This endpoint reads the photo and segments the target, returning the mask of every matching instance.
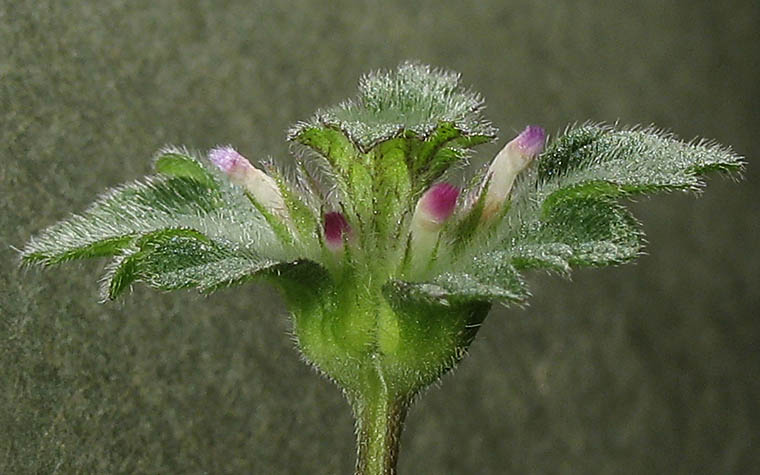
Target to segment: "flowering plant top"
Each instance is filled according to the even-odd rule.
[[[573,125],[551,139],[541,127],[529,126],[505,144],[494,160],[466,185],[446,181],[448,169],[465,162],[473,147],[496,139],[497,130],[483,118],[483,99],[460,86],[458,74],[406,62],[395,71],[368,74],[360,81],[360,95],[291,128],[287,138],[306,150],[296,156],[296,177],[286,177],[271,165],[254,165],[231,146],[214,147],[204,158],[175,147],[159,151],[154,161],[155,175],[108,191],[86,210],[48,228],[30,240],[22,253],[23,262],[52,265],[75,259],[105,257],[113,259],[103,280],[103,298],[113,299],[138,282],[165,291],[192,287],[207,292],[261,278],[279,287],[292,312],[298,347],[308,361],[342,387],[356,415],[359,440],[358,473],[392,473],[405,411],[416,395],[461,360],[493,302],[522,303],[529,295],[520,273],[539,268],[567,275],[573,267],[621,264],[641,254],[644,233],[635,219],[619,202],[620,198],[660,191],[700,189],[704,172],[740,170],[744,161],[725,147],[703,142],[685,143],[652,128],[618,128],[594,124]]]

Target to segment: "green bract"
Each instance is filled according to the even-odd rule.
[[[473,146],[494,140],[497,132],[482,116],[483,103],[479,96],[460,87],[459,75],[408,62],[392,72],[370,74],[361,80],[359,97],[316,113],[315,117],[292,128],[287,137],[305,150],[296,157],[298,178],[290,181],[271,167],[266,170],[275,181],[287,210],[281,214],[265,207],[243,186],[234,185],[204,159],[180,149],[162,150],[155,160],[156,175],[110,190],[84,211],[46,229],[27,244],[21,256],[25,262],[51,265],[88,257],[113,257],[104,280],[104,296],[111,300],[138,281],[162,291],[194,287],[206,292],[261,277],[279,288],[292,311],[299,348],[309,361],[346,391],[358,421],[360,473],[392,473],[403,416],[412,398],[461,359],[493,302],[523,302],[529,294],[519,272],[538,268],[567,274],[572,267],[619,264],[635,258],[642,250],[643,234],[637,222],[619,202],[621,197],[661,191],[699,189],[702,172],[740,170],[743,160],[725,148],[713,144],[681,142],[652,128],[618,129],[610,126],[590,124],[569,127],[551,142],[530,168],[520,174],[503,209],[494,219],[483,219],[483,198],[489,179],[475,181],[436,239],[434,248],[416,262],[409,232],[417,201],[451,166],[466,159]],[[325,213],[338,211],[345,217],[347,231],[338,247],[327,246],[323,226]]]

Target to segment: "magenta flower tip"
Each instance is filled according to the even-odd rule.
[[[542,127],[534,125],[529,125],[517,136],[516,143],[522,153],[526,155],[533,156],[538,155],[543,150],[546,138],[546,132]]]
[[[424,211],[428,215],[437,222],[443,222],[451,216],[455,208],[459,194],[459,190],[457,187],[445,182],[434,185],[426,192],[421,199],[420,205]]]
[[[331,249],[339,249],[343,244],[343,239],[344,233],[350,233],[350,228],[348,222],[342,213],[338,212],[330,212],[325,214],[324,219],[324,232],[326,243]]]
[[[208,157],[210,161],[222,171],[228,174],[233,173],[238,169],[245,166],[248,162],[246,158],[230,146],[219,146],[209,151]]]

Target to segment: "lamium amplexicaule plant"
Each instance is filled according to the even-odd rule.
[[[278,288],[291,313],[296,344],[306,361],[341,388],[355,415],[358,444],[356,474],[395,474],[400,436],[409,405],[462,359],[493,303],[522,305],[529,295],[521,273],[541,269],[567,276],[573,267],[614,265],[631,261],[642,252],[643,234],[637,221],[619,202],[621,198],[661,191],[700,189],[704,172],[741,170],[744,160],[726,148],[707,142],[684,142],[653,128],[625,128],[589,123],[571,126],[550,139],[540,126],[530,125],[506,143],[489,165],[474,173],[468,184],[455,183],[450,170],[464,165],[475,146],[496,140],[497,131],[483,116],[484,103],[479,95],[462,87],[457,74],[408,61],[392,71],[371,73],[360,79],[359,95],[290,128],[287,137],[297,152],[288,174],[267,163],[253,164],[231,146],[219,146],[200,156],[181,148],[164,148],[154,159],[155,174],[108,191],[83,212],[53,225],[31,239],[22,252],[22,262],[50,266],[81,258],[112,257],[102,281],[103,299],[115,299],[137,282],[163,291],[196,288],[205,293],[261,279]]]

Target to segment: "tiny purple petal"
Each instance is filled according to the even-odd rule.
[[[421,209],[436,222],[441,223],[450,217],[454,211],[459,193],[459,189],[448,183],[443,182],[434,185],[426,191],[420,200],[420,205]]]
[[[217,147],[211,150],[208,155],[209,160],[222,171],[227,174],[236,174],[241,172],[247,168],[250,164],[247,159],[230,146],[224,146],[222,147]]]
[[[524,155],[531,156],[535,156],[541,153],[544,147],[546,136],[545,130],[539,126],[532,125],[527,127],[516,137],[515,142],[519,149]]]
[[[324,219],[324,233],[327,246],[334,250],[340,249],[343,245],[343,236],[351,231],[349,225],[343,214],[339,212],[330,212],[325,214]]]

